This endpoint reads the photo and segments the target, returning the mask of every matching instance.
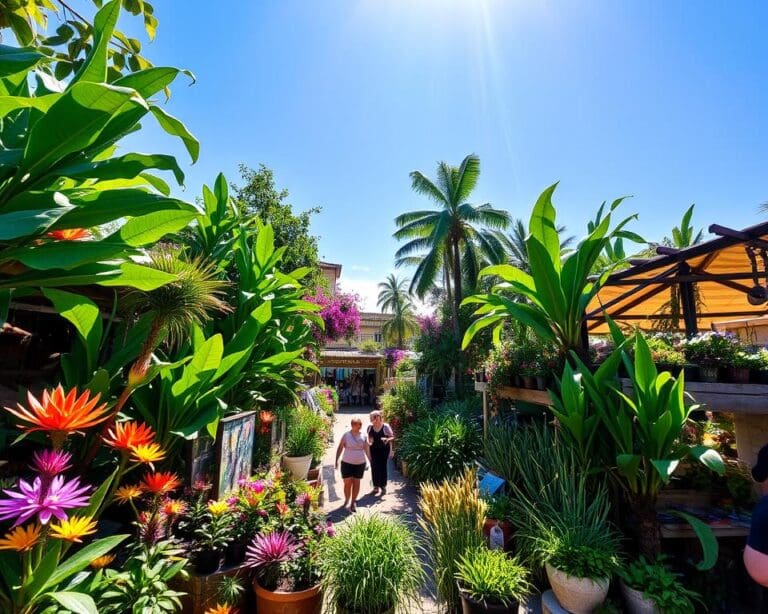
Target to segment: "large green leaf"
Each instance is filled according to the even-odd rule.
[[[96,358],[101,342],[103,331],[100,310],[94,302],[84,296],[61,290],[50,288],[43,288],[43,293],[53,304],[57,312],[74,326],[84,343],[87,353],[89,365],[95,366]]]
[[[118,234],[127,245],[138,246],[152,244],[167,234],[176,232],[187,226],[198,215],[195,211],[181,210],[166,210],[151,213],[128,220],[121,228]]]
[[[119,265],[119,273],[115,276],[99,280],[93,283],[105,286],[119,286],[132,287],[141,290],[148,291],[156,289],[176,279],[174,275],[152,268],[130,262],[125,262]]]
[[[534,205],[529,224],[529,230],[530,236],[538,240],[549,254],[550,260],[559,272],[560,266],[560,258],[561,252],[559,235],[556,225],[556,212],[551,199],[558,184],[554,183],[541,193]]]
[[[114,85],[135,89],[143,98],[148,99],[158,92],[168,87],[174,80],[178,74],[182,73],[190,77],[194,83],[194,75],[189,71],[171,67],[151,67],[146,69],[134,72],[126,75],[114,81]]]
[[[74,208],[70,204],[46,209],[26,210],[0,214],[0,240],[7,241],[28,236],[41,234],[49,229],[66,214]]]
[[[76,83],[80,81],[87,81],[99,83],[107,82],[108,49],[120,12],[121,0],[111,0],[96,13],[93,24],[93,46],[82,65],[73,78],[72,83]]]
[[[102,161],[83,163],[76,163],[69,166],[61,167],[57,170],[61,175],[74,179],[100,179],[104,180],[119,179],[128,179],[140,176],[143,172],[152,169],[172,171],[179,185],[183,185],[184,175],[175,158],[171,155],[130,153],[123,156],[112,158]]]
[[[92,597],[84,593],[69,591],[50,592],[47,596],[54,600],[73,614],[98,614],[98,610],[95,602]]]
[[[722,458],[716,450],[705,446],[694,446],[690,448],[690,454],[709,469],[722,476],[725,472],[725,466]]]
[[[0,96],[0,118],[4,117],[11,113],[21,109],[28,108],[35,109],[39,111],[46,112],[60,96],[59,94],[48,94],[36,97],[14,96]]]
[[[49,590],[54,589],[57,585],[73,575],[85,569],[95,559],[107,553],[129,537],[128,535],[116,535],[97,540],[89,544],[69,557],[57,567],[45,585],[44,590]]]
[[[18,181],[29,181],[48,171],[54,164],[69,155],[83,150],[96,140],[102,128],[106,126],[110,119],[124,109],[147,107],[146,102],[132,90],[99,83],[82,82],[72,85],[32,127],[17,176]]]
[[[125,254],[128,247],[123,242],[109,238],[99,241],[51,241],[38,246],[15,248],[4,252],[2,257],[16,260],[31,268],[39,270],[48,270],[71,269],[95,262],[109,260]]]
[[[196,162],[199,156],[199,141],[193,136],[182,122],[165,111],[156,105],[152,105],[150,109],[156,118],[161,127],[170,135],[179,137],[184,144],[191,158],[193,163]]]
[[[706,524],[697,518],[687,513],[677,510],[668,510],[667,513],[677,516],[688,522],[698,537],[702,547],[703,555],[703,560],[696,565],[697,569],[704,571],[711,569],[717,561],[719,550],[719,544],[711,528]]]
[[[4,45],[0,45],[0,77],[4,77],[27,71],[43,61],[47,60],[47,57],[32,47],[17,47]]]

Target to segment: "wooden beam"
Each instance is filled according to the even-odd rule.
[[[658,283],[676,272],[676,268],[673,267],[653,278],[636,282],[633,288],[596,309],[586,315],[587,320],[592,319],[598,313],[603,312],[618,304],[644,289]],[[650,292],[646,293],[641,296],[640,302],[654,295],[663,289],[663,287],[652,288]],[[617,313],[621,313],[627,309],[633,307],[637,304],[638,300],[636,299],[627,306],[622,307]],[[665,285],[669,285],[672,281],[668,281]]]
[[[695,288],[693,283],[689,281],[684,281],[679,283],[680,301],[685,328],[686,335],[690,338],[698,333],[697,317],[697,311],[695,295]],[[684,275],[690,273],[690,266],[684,262],[679,264],[679,274]]]
[[[678,254],[680,250],[677,248],[661,245],[656,247],[656,253],[660,255],[674,255]]]
[[[746,231],[740,231],[716,224],[712,224],[709,228],[709,232],[724,237],[732,239],[766,249],[768,249],[768,241],[763,240],[760,236],[755,236]]]

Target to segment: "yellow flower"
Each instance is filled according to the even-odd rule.
[[[153,462],[161,460],[165,457],[165,453],[159,444],[155,443],[150,443],[148,444],[140,444],[132,447],[131,450],[132,460],[133,460],[139,463],[146,463],[151,465]]]
[[[208,509],[210,513],[214,516],[219,516],[229,511],[229,506],[226,501],[220,500],[222,501],[208,501]]]
[[[219,604],[207,609],[204,614],[237,614],[238,610],[232,606],[225,604]]]
[[[41,532],[41,527],[37,524],[33,525],[29,525],[25,527],[21,526],[17,527],[8,533],[0,541],[0,550],[14,550],[18,552],[25,552],[30,550],[34,547],[38,540]]]
[[[115,559],[115,555],[107,554],[108,555],[103,555],[91,561],[90,566],[92,569],[97,570],[102,569],[110,565]]]
[[[72,542],[81,543],[84,536],[95,533],[97,523],[89,516],[71,516],[71,517],[56,524],[51,524],[52,537]]]
[[[173,500],[168,499],[162,505],[162,510],[165,514],[169,516],[173,516],[181,514],[186,510],[186,505],[183,501]]]
[[[129,502],[139,497],[144,493],[143,489],[136,485],[126,485],[118,488],[114,495],[115,499],[122,504]]]

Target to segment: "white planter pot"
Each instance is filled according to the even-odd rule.
[[[306,480],[312,461],[312,454],[304,456],[298,457],[292,457],[285,455],[282,458],[282,463],[285,470],[291,473],[294,481]]]
[[[597,581],[591,579],[574,577],[556,569],[547,563],[546,568],[548,579],[558,601],[563,608],[574,614],[589,614],[606,600],[610,582],[609,578],[601,579]]]
[[[660,610],[656,606],[654,602],[644,596],[642,591],[629,587],[622,580],[621,585],[622,592],[628,609],[630,614],[660,614]]]

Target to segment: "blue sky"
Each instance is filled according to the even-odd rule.
[[[375,284],[393,269],[393,219],[398,213],[431,205],[411,192],[408,173],[416,168],[432,174],[439,159],[457,163],[471,151],[481,156],[482,174],[474,200],[491,203],[525,219],[539,191],[559,179],[555,202],[562,222],[579,235],[601,201],[632,194],[623,210],[641,214],[634,228],[648,238],[658,239],[678,221],[688,204],[697,203],[695,223],[705,227],[714,222],[739,227],[759,222],[758,205],[768,199],[768,113],[768,40],[765,36],[768,3],[664,2],[459,0],[295,0],[236,2],[219,11],[211,2],[155,0],[160,25],[157,40],[144,50],[155,63],[189,67],[199,78],[194,87],[178,82],[167,110],[181,118],[202,142],[200,161],[188,169],[186,196],[191,199],[221,171],[234,180],[238,163],[269,165],[297,208],[323,207],[312,228],[319,237],[322,258],[344,264],[343,280],[368,298],[375,293]],[[188,162],[181,149],[151,128],[133,139],[131,146],[143,151],[174,152]]]

